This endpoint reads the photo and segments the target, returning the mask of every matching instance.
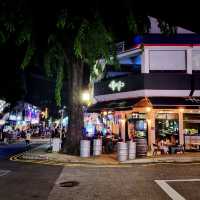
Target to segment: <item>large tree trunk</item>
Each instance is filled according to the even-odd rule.
[[[69,121],[67,135],[64,145],[63,150],[64,153],[75,155],[79,155],[80,151],[80,141],[82,137],[82,130],[84,125],[83,118],[83,109],[81,101],[82,84],[83,80],[83,65],[80,61],[75,61],[72,65],[69,76],[70,77],[69,82],[69,87],[70,85],[69,92]]]

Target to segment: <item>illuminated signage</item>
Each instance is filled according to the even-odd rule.
[[[9,118],[9,120],[16,121],[17,120],[17,116],[15,115],[10,115]]]
[[[109,89],[110,87],[112,91],[116,91],[120,92],[121,90],[125,85],[125,83],[121,81],[116,81],[112,80],[109,84],[108,87],[109,85]]]

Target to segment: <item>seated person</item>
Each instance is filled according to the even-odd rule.
[[[161,151],[161,153],[168,154],[169,150],[166,140],[165,138],[164,140],[162,139],[159,143],[159,148]]]
[[[171,142],[173,146],[176,146],[177,142],[176,144],[176,139],[174,135],[172,135],[171,138]]]
[[[169,138],[167,138],[166,141],[166,145],[169,146],[171,145],[171,142]]]

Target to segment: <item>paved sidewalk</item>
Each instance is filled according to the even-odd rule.
[[[74,156],[61,153],[47,153],[47,149],[49,148],[49,144],[43,144],[38,147],[33,149],[29,152],[24,153],[20,158],[24,160],[44,160],[63,163],[73,163],[97,165],[109,165],[130,164],[138,164],[159,163],[185,163],[196,162],[200,162],[200,152],[187,152],[183,154],[164,155],[153,157],[138,158],[133,160],[128,160],[123,162],[119,162],[117,159],[117,155],[115,154],[103,154],[99,156],[92,156],[89,158],[82,158],[79,156]]]
[[[116,154],[103,154],[100,156],[92,156],[88,158],[82,158],[79,156],[74,156],[61,153],[47,153],[47,149],[49,148],[49,144],[43,144],[38,147],[33,149],[29,152],[25,152],[21,157],[21,159],[30,160],[49,160],[57,162],[72,163],[92,164],[95,165],[105,165],[103,164],[109,165],[113,165],[120,164],[118,163]]]
[[[140,164],[157,163],[185,163],[200,162],[200,152],[186,152],[183,154],[177,154],[165,155],[155,156],[151,156],[144,158],[139,158],[132,160],[128,160],[121,163],[128,164]]]

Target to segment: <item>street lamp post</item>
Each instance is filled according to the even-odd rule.
[[[61,123],[60,121],[61,127],[60,125],[61,129],[60,134],[60,139],[62,139],[62,133],[63,123],[64,113],[64,109],[67,107],[65,106],[60,110],[61,114]]]

